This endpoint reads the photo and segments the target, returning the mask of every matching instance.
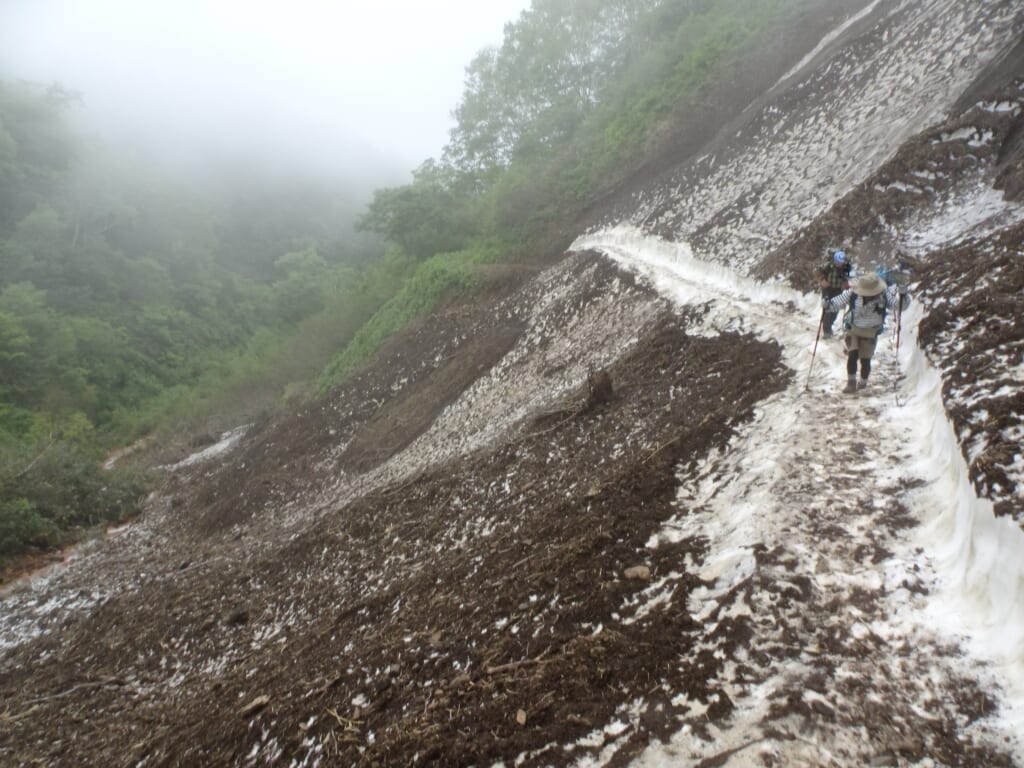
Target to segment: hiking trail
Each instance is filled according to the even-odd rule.
[[[782,760],[783,765],[891,765],[887,760],[939,757],[944,764],[1013,765],[984,745],[1012,744],[1020,711],[1001,722],[983,719],[997,707],[989,692],[999,687],[993,667],[967,660],[956,639],[928,625],[928,596],[943,578],[922,543],[921,530],[954,502],[942,498],[912,458],[917,448],[912,430],[930,428],[918,421],[909,386],[897,362],[890,327],[880,339],[868,388],[853,395],[840,393],[846,377],[840,318],[835,339],[820,342],[808,390],[804,388],[820,311],[819,297],[759,283],[695,259],[687,246],[646,237],[629,227],[581,237],[574,248],[596,250],[643,276],[665,296],[680,304],[711,302],[703,332],[740,328],[781,344],[794,376],[787,389],[762,401],[726,451],[716,451],[697,466],[680,469],[679,512],[648,545],[705,537],[709,549],[697,573],[709,585],[690,594],[688,608],[702,624],[703,650],[728,659],[718,692],[735,706],[728,725],[721,729],[701,723],[702,704],[670,743],[649,747],[638,766],[705,760],[707,765],[749,765],[754,753]],[[754,630],[741,648],[711,625],[732,623],[745,616]],[[905,360],[912,356],[914,312],[904,312],[900,355]],[[657,594],[672,590],[671,578],[657,584]]]

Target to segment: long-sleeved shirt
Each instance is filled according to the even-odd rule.
[[[819,267],[816,272],[819,278],[828,283],[822,288],[842,289],[847,287],[851,272],[851,264],[836,265],[831,259]]]
[[[886,309],[905,309],[909,304],[910,298],[907,294],[900,295],[891,287],[882,293],[872,297],[863,297],[855,294],[853,290],[847,290],[834,298],[825,300],[823,304],[826,310],[836,311],[850,306],[850,311],[844,324],[846,328],[860,329],[861,331],[880,330],[883,324]]]

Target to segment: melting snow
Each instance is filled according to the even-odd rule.
[[[986,689],[996,690],[997,679],[1003,683],[1001,716],[1006,734],[1024,734],[1024,533],[1011,520],[994,518],[991,504],[976,497],[941,399],[939,376],[915,344],[920,308],[905,314],[899,364],[906,378],[883,377],[884,344],[876,358],[876,380],[886,384],[856,402],[858,412],[872,411],[870,434],[879,436],[881,454],[848,469],[878,484],[873,508],[881,506],[897,487],[926,484],[905,496],[919,525],[904,539],[889,543],[892,557],[881,566],[842,560],[808,532],[808,507],[840,509],[849,502],[832,487],[834,469],[812,461],[826,459],[845,440],[841,426],[851,404],[831,394],[845,377],[845,354],[823,344],[817,351],[818,367],[809,392],[803,390],[817,318],[818,297],[800,295],[785,287],[757,284],[720,266],[701,262],[686,244],[668,243],[625,226],[581,237],[573,248],[599,251],[642,276],[673,302],[711,304],[702,333],[739,326],[784,345],[786,362],[799,373],[789,390],[763,403],[754,422],[735,438],[724,455],[710,457],[680,492],[680,512],[649,545],[694,536],[706,537],[710,546],[699,575],[712,585],[692,593],[690,607],[697,620],[711,616],[735,586],[751,579],[758,567],[751,547],[783,548],[805,564],[814,589],[844,595],[906,582],[912,573],[933,588],[925,604],[912,603],[906,590],[890,593],[881,619],[853,623],[852,639],[901,638],[924,650],[966,638],[964,656],[920,660],[939,679],[954,675],[983,679]],[[769,680],[758,695],[738,703],[729,734],[721,734],[716,750],[742,743],[765,713],[764,698],[774,688]],[[702,755],[700,743],[683,730],[670,746],[650,748],[638,765],[672,764],[681,748]],[[638,616],[662,600],[664,583],[644,591]],[[804,476],[812,483],[806,493],[793,478]],[[820,571],[821,556],[832,558]],[[801,746],[788,757],[797,761]],[[743,474],[745,483],[729,482]]]
[[[235,446],[252,426],[248,424],[223,433],[218,442],[199,451],[172,465],[166,465],[162,468],[170,471],[174,471],[203,462],[227,452]]]

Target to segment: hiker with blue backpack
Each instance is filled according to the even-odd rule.
[[[837,297],[849,288],[852,265],[847,255],[843,250],[829,249],[827,261],[816,269],[815,273],[823,299],[828,300]],[[838,313],[836,310],[831,310],[826,307],[823,311],[821,322],[821,329],[825,338],[831,338],[833,334],[833,326]]]
[[[866,387],[871,368],[871,359],[876,347],[877,339],[883,330],[887,309],[903,311],[910,301],[905,283],[900,283],[890,290],[886,282],[879,274],[871,273],[858,277],[852,288],[843,292],[837,297],[823,299],[823,310],[837,313],[840,309],[847,308],[844,324],[844,347],[848,354],[847,363],[848,383],[843,393],[853,393]],[[858,383],[857,376],[858,359],[860,363],[860,378]]]

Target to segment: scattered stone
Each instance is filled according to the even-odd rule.
[[[253,700],[242,709],[240,713],[242,717],[247,717],[263,709],[270,701],[270,697],[266,695],[261,695]]]
[[[897,743],[893,747],[896,753],[903,755],[916,756],[921,756],[924,752],[926,744],[920,737],[908,737]]]
[[[651,572],[649,567],[644,565],[639,565],[628,568],[624,573],[624,577],[629,580],[651,581]]]
[[[612,399],[614,393],[610,374],[605,370],[591,371],[588,375],[587,380],[589,389],[587,404],[591,406],[607,402]]]

